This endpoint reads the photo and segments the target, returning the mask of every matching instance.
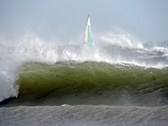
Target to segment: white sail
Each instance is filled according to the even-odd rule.
[[[85,44],[86,44],[91,47],[95,46],[94,45],[92,34],[91,27],[90,16],[88,16],[86,28],[85,32],[85,36],[84,40]]]

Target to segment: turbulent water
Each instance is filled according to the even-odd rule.
[[[13,43],[6,39],[0,39],[0,98],[1,104],[0,113],[0,125],[28,125],[132,125],[136,126],[143,125],[166,125],[168,122],[166,119],[168,111],[168,42],[152,43],[143,43],[130,36],[123,34],[108,33],[95,40],[96,46],[91,49],[76,43],[62,44],[58,42],[47,42],[34,35],[27,35]],[[48,113],[44,120],[39,118],[42,115]],[[37,118],[31,118],[32,114],[38,116]],[[16,118],[10,117],[14,114]],[[38,123],[41,119],[42,122]],[[10,123],[14,121],[16,123]]]
[[[44,126],[48,125],[53,126],[107,126],[167,126],[167,122],[168,114],[167,115],[168,108],[167,106],[161,107],[136,107],[131,106],[127,107],[115,106],[106,106],[102,105],[96,106],[85,105],[75,106],[63,105],[65,106],[34,106],[36,107],[28,106],[23,106],[8,108],[0,108],[0,112],[4,117],[0,119],[0,124],[2,125],[17,126],[19,125],[24,126],[22,125],[32,126],[36,125],[37,126]]]

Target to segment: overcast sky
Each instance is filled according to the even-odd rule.
[[[114,28],[119,28],[138,37],[140,39],[144,41],[161,41],[168,40],[168,0],[0,0],[0,34],[4,34],[13,36],[18,35],[26,31],[34,32],[39,34],[43,36],[54,37],[60,37],[58,36],[68,37],[83,32],[85,26],[87,15],[89,14],[91,15],[92,31],[100,33],[103,32],[108,32]]]

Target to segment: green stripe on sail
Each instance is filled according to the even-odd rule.
[[[88,43],[92,45],[93,43],[92,34],[91,33],[91,29],[89,25],[88,27]]]

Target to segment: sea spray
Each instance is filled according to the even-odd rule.
[[[112,45],[116,45],[121,47],[124,48],[131,48],[144,49],[143,45],[141,41],[135,38],[129,34],[123,33],[107,32],[109,33],[105,33],[105,34],[100,36],[100,40],[104,42],[106,42]]]

